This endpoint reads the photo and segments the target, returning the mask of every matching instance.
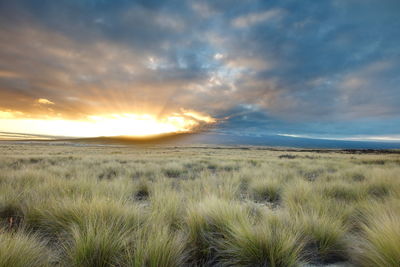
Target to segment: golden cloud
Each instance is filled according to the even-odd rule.
[[[43,98],[39,98],[37,101],[38,103],[46,105],[53,105],[56,104],[51,101],[47,99]]]

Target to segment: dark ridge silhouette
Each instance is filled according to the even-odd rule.
[[[273,147],[301,149],[303,148],[308,150],[313,149],[320,151],[327,149],[341,150],[347,153],[382,153],[383,150],[390,151],[400,148],[400,142],[357,141],[330,140],[324,139],[301,138],[275,135],[268,135],[260,137],[232,135],[215,132],[209,132],[204,131],[198,132],[181,133],[183,132],[154,135],[142,137],[132,136],[107,136],[88,138],[49,137],[47,140],[43,136],[39,139],[34,137],[23,139],[17,138],[13,140],[2,141],[5,142],[20,142],[43,143],[47,142],[52,144],[65,143],[84,145],[84,144],[101,145],[166,145],[189,146],[202,145],[225,146],[256,146],[260,149],[266,148],[271,149]],[[393,152],[398,154],[398,151]]]
[[[128,144],[137,145],[166,144],[179,143],[177,144],[184,143],[189,138],[196,133],[168,133],[166,134],[162,134],[146,136],[118,136],[108,137],[106,136],[90,138],[82,138],[66,139],[56,140],[59,141],[70,141],[78,143],[95,144],[119,144],[130,145]]]

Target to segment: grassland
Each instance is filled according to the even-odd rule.
[[[279,267],[324,265],[387,267],[400,266],[400,153],[370,154],[327,151],[318,152],[277,151],[253,148],[214,148],[164,147],[148,148],[140,147],[20,145],[3,143],[0,148],[0,266],[206,266],[272,266]]]

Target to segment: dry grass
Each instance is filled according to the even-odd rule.
[[[350,266],[400,266],[400,154],[350,154],[330,151],[325,153],[232,148],[144,147],[18,145],[3,143],[0,148],[0,266],[221,266],[302,266],[308,264],[326,265],[343,261]]]

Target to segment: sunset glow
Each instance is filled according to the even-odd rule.
[[[142,136],[164,133],[201,131],[207,140],[231,140],[225,135],[231,135],[239,140],[260,138],[264,144],[273,136],[287,137],[300,136],[353,140],[358,139],[386,141],[400,135],[400,92],[399,88],[400,52],[400,35],[396,34],[400,25],[398,0],[370,0],[304,1],[194,1],[63,0],[51,1],[14,0],[0,2],[0,134],[25,134],[90,137],[123,135]],[[209,125],[213,125],[212,131],[205,133]]]
[[[22,133],[26,129],[30,129],[30,133],[59,136],[78,137],[115,136],[139,136],[143,137],[147,136],[167,133],[186,132],[191,132],[206,124],[211,124],[217,122],[212,117],[192,111],[185,111],[182,113],[175,113],[159,118],[153,115],[147,114],[136,114],[130,113],[98,115],[92,115],[88,116],[83,120],[67,120],[60,118],[35,119],[29,118],[17,117],[17,115],[22,116],[21,114],[9,112],[0,111],[0,122],[2,126],[6,128],[8,132]]]

